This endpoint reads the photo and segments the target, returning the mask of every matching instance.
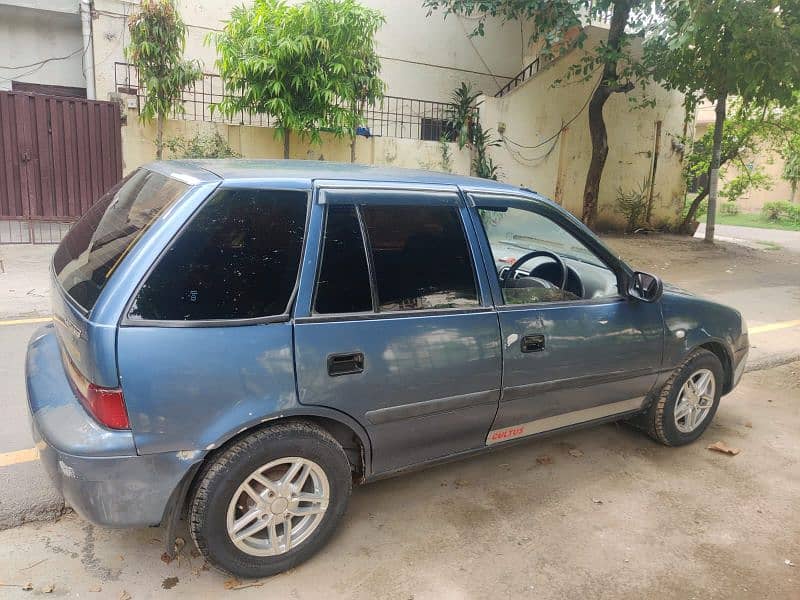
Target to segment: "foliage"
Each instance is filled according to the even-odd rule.
[[[176,158],[191,159],[222,158],[239,158],[241,155],[235,152],[224,138],[217,132],[210,134],[204,134],[200,133],[188,139],[181,137],[176,137],[166,141],[164,145]]]
[[[720,205],[720,213],[727,215],[738,215],[740,211],[738,205],[734,202],[725,202]]]
[[[791,189],[791,201],[794,202],[798,185],[800,182],[800,131],[798,131],[786,146],[783,151],[784,164],[782,172],[782,178],[789,182]]]
[[[452,161],[452,153],[450,147],[449,142],[444,135],[439,141],[441,153],[441,167],[444,172],[451,173],[453,168]]]
[[[377,102],[383,95],[384,85],[379,76],[380,62],[375,47],[375,34],[385,20],[379,12],[362,6],[355,0],[308,0],[300,4],[289,5],[282,0],[256,0],[253,5],[234,8],[222,31],[208,37],[217,44],[218,59],[216,64],[224,80],[227,96],[216,107],[228,116],[243,111],[268,114],[275,118],[279,135],[283,136],[285,154],[287,158],[289,133],[293,131],[309,136],[314,143],[320,143],[320,131],[328,131],[338,136],[354,135],[364,104]]]
[[[126,57],[137,67],[140,85],[146,89],[146,99],[141,109],[140,119],[147,122],[157,118],[157,156],[161,159],[163,148],[163,122],[171,111],[183,112],[181,100],[182,90],[201,76],[199,62],[183,60],[186,29],[173,0],[142,0],[137,12],[131,16],[128,25],[131,38],[130,44],[125,48]]]
[[[626,232],[632,232],[646,224],[645,220],[647,213],[650,184],[650,178],[646,176],[636,189],[629,191],[625,191],[621,186],[617,190],[616,207],[618,211],[624,215],[626,219]]]
[[[750,190],[763,189],[767,190],[772,189],[773,183],[772,178],[768,176],[760,166],[751,164],[739,164],[739,169],[734,177],[726,181],[725,185],[720,192],[720,196],[726,199],[728,203],[733,203],[743,196]]]
[[[546,61],[577,48],[583,48],[587,38],[584,27],[599,15],[611,13],[607,37],[593,47],[585,50],[568,69],[565,80],[590,81],[600,72],[599,81],[591,96],[588,114],[592,146],[592,154],[584,189],[582,218],[590,227],[594,226],[597,216],[600,184],[608,153],[608,139],[603,112],[604,103],[615,93],[627,94],[637,87],[644,90],[649,78],[648,67],[632,53],[631,42],[634,37],[642,35],[655,17],[661,3],[656,0],[423,0],[423,6],[429,9],[429,15],[435,10],[443,10],[445,17],[452,14],[475,18],[476,25],[472,35],[484,35],[486,19],[499,18],[505,21],[517,20],[531,27],[530,45],[538,45],[541,59]]]
[[[480,104],[475,102],[482,92],[473,92],[471,84],[462,81],[459,87],[451,94],[452,107],[448,109],[446,124],[446,130],[454,139],[458,143],[459,149],[463,149],[472,140],[474,133],[474,126],[477,122],[477,110]]]
[[[795,0],[675,0],[662,4],[663,18],[655,20],[645,44],[645,61],[657,79],[669,88],[676,89],[687,95],[687,107],[691,110],[704,98],[716,104],[714,133],[711,139],[708,169],[709,187],[706,191],[710,206],[706,240],[712,242],[719,168],[724,154],[724,126],[727,116],[726,104],[729,97],[737,97],[743,111],[756,111],[761,108],[788,106],[795,103],[794,91],[800,87],[800,71],[796,68],[800,59],[800,4]],[[691,208],[683,225],[693,220],[694,214]]]
[[[775,222],[784,221],[788,221],[796,224],[800,224],[800,206],[791,202],[785,201],[766,202],[762,208],[762,214],[767,220]]]
[[[800,129],[800,104],[796,103],[788,107],[780,107],[774,104],[758,107],[735,99],[723,126],[720,151],[720,165],[723,172],[736,166],[738,173],[722,193],[730,199],[737,198],[752,189],[769,187],[772,183],[760,167],[751,167],[752,158],[760,153],[781,150]],[[705,214],[698,211],[708,197],[709,189],[708,176],[711,168],[714,130],[710,129],[690,145],[691,149],[684,159],[684,174],[688,185],[700,180],[706,180],[685,214],[681,228],[685,231],[691,222]]]
[[[474,157],[472,165],[472,169],[475,176],[486,179],[497,180],[501,173],[499,168],[488,155],[488,149],[491,147],[496,147],[500,145],[500,141],[492,136],[491,129],[485,131],[479,122],[475,122],[473,128],[473,134],[472,143],[474,150]]]

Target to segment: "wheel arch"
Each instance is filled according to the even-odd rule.
[[[728,393],[732,390],[733,374],[733,362],[731,354],[725,344],[719,340],[711,339],[696,345],[689,351],[692,352],[697,349],[702,349],[710,352],[716,356],[720,361],[722,365],[725,379],[723,383],[723,395]]]

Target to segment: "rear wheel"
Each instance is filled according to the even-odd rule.
[[[709,351],[697,349],[686,360],[671,376],[662,388],[646,414],[646,429],[649,435],[665,445],[674,446],[687,444],[699,438],[711,422],[719,405],[724,377],[723,368],[718,357]]]
[[[305,423],[294,422],[276,425],[254,433],[233,444],[202,470],[191,504],[191,531],[194,541],[209,563],[221,570],[240,577],[265,577],[284,571],[306,560],[327,542],[344,512],[351,490],[351,471],[346,455],[335,439],[323,430]]]

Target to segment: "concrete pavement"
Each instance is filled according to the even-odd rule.
[[[760,242],[768,244],[776,244],[790,251],[800,252],[800,231],[788,231],[784,230],[737,226],[715,224],[715,238],[720,241],[739,243],[744,242],[749,245],[756,245]],[[695,238],[703,238],[705,234],[705,223],[701,223],[695,234]]]

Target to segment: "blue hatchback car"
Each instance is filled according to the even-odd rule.
[[[740,381],[748,349],[747,329],[738,311],[663,286],[657,277],[631,270],[569,213],[535,193],[491,181],[432,173],[309,162],[238,161],[159,162],[135,171],[91,208],[59,245],[52,262],[54,324],[37,331],[29,344],[26,377],[33,431],[44,466],[70,505],[86,519],[108,527],[166,526],[170,545],[177,521],[186,514],[194,541],[211,565],[241,577],[261,577],[301,563],[325,543],[343,515],[352,486],[423,465],[482,452],[538,435],[625,418],[667,446],[695,441],[712,420],[721,398]]]

